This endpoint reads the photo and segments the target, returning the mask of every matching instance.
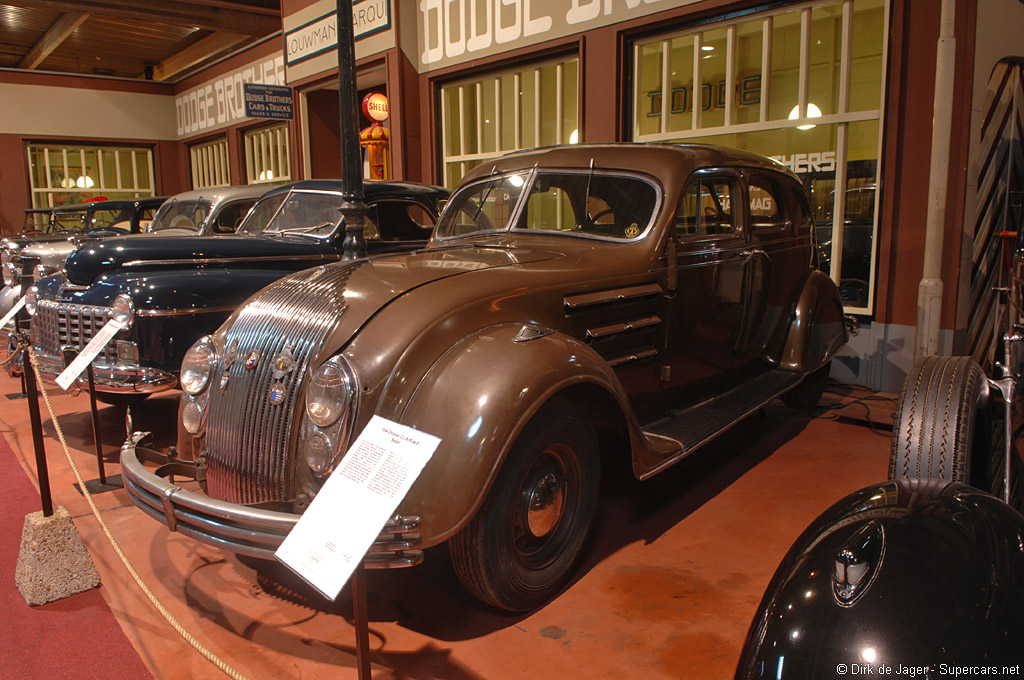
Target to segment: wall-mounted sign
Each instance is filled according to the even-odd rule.
[[[259,83],[271,85],[284,84],[284,56],[279,54],[251,64],[235,72],[205,83],[180,95],[175,98],[178,138],[184,137],[229,126],[246,119],[246,112],[242,86],[247,83]]]
[[[287,86],[246,83],[243,88],[246,115],[255,118],[265,118],[281,120],[291,120],[293,116],[293,93],[292,88]]]
[[[290,66],[330,50],[337,49],[337,31],[336,10],[301,26],[285,34],[286,63]],[[356,40],[387,29],[391,26],[390,4],[389,0],[363,0],[352,5],[354,37]]]
[[[383,94],[376,91],[365,96],[362,103],[362,109],[364,114],[370,119],[378,123],[387,120],[389,113],[388,98]]]

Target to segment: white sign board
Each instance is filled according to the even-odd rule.
[[[117,333],[124,329],[126,325],[120,320],[110,319],[82,350],[79,354],[57,378],[55,382],[66,391],[71,385],[85,370],[92,361],[98,355]]]
[[[0,321],[0,328],[6,326],[25,305],[26,299],[23,295]]]
[[[439,438],[379,417],[374,416],[275,553],[275,557],[332,600],[336,598],[440,443]]]
[[[337,49],[337,20],[335,11],[285,33],[285,61],[290,66],[325,52]],[[391,28],[390,4],[388,0],[364,0],[353,4],[353,36],[355,40]]]

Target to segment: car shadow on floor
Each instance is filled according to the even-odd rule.
[[[640,541],[650,544],[795,437],[807,426],[811,419],[779,406],[769,406],[651,480],[640,482],[633,477],[627,465],[608,467],[592,535],[570,586],[603,560],[628,544]],[[479,637],[517,624],[527,616],[502,612],[478,602],[463,591],[452,570],[446,545],[428,549],[424,563],[412,569],[367,572],[368,610],[371,623],[389,621],[438,640],[455,641]],[[252,576],[266,593],[302,604],[316,611],[351,618],[351,595],[348,585],[334,603],[328,601],[282,565],[240,557],[241,564],[253,569]]]

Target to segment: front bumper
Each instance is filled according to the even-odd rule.
[[[240,554],[272,560],[275,552],[299,518],[300,514],[224,502],[176,485],[173,480],[176,476],[202,482],[205,478],[205,470],[202,464],[162,454],[139,445],[145,434],[135,433],[121,448],[121,463],[124,486],[132,501],[151,517],[165,523],[171,531],[176,531],[203,543]],[[388,521],[364,558],[366,568],[379,569],[408,567],[421,563],[423,552],[414,548],[420,544],[420,535],[412,532],[419,526],[420,518],[396,516]],[[143,460],[159,466],[153,472],[143,465]]]
[[[177,386],[177,377],[171,372],[156,368],[144,367],[132,362],[124,362],[112,364],[104,362],[101,355],[93,363],[94,384],[97,391],[107,393],[130,394],[134,393],[151,394],[166,391]],[[53,380],[65,369],[64,358],[45,353],[37,345],[36,352],[42,377]],[[88,382],[85,373],[76,381],[80,387],[85,388]]]

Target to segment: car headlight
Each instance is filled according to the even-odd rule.
[[[201,393],[207,386],[213,366],[217,359],[216,349],[210,336],[205,336],[193,344],[186,353],[181,366],[180,379],[182,389],[189,394],[194,395]]]
[[[358,391],[358,384],[354,374],[346,361],[341,357],[334,357],[319,368],[311,378],[306,394],[306,418],[302,429],[301,442],[302,452],[312,472],[322,478],[332,471],[348,443],[355,411],[355,401]]]
[[[134,317],[134,306],[131,298],[126,294],[121,294],[116,297],[111,306],[112,312],[112,318],[117,321],[126,328],[130,326]]]
[[[348,407],[351,402],[354,384],[354,379],[346,365],[333,360],[323,364],[312,377],[306,396],[306,412],[309,418],[317,427],[324,428],[334,424]]]
[[[38,264],[33,268],[33,280],[38,281],[59,272],[59,268],[52,265]]]
[[[13,268],[9,251],[5,248],[1,254],[0,252],[0,270],[2,270],[3,283],[8,286],[13,285],[14,280],[13,275]]]
[[[25,310],[30,316],[34,316],[37,310],[38,290],[36,286],[31,286],[25,294]]]

